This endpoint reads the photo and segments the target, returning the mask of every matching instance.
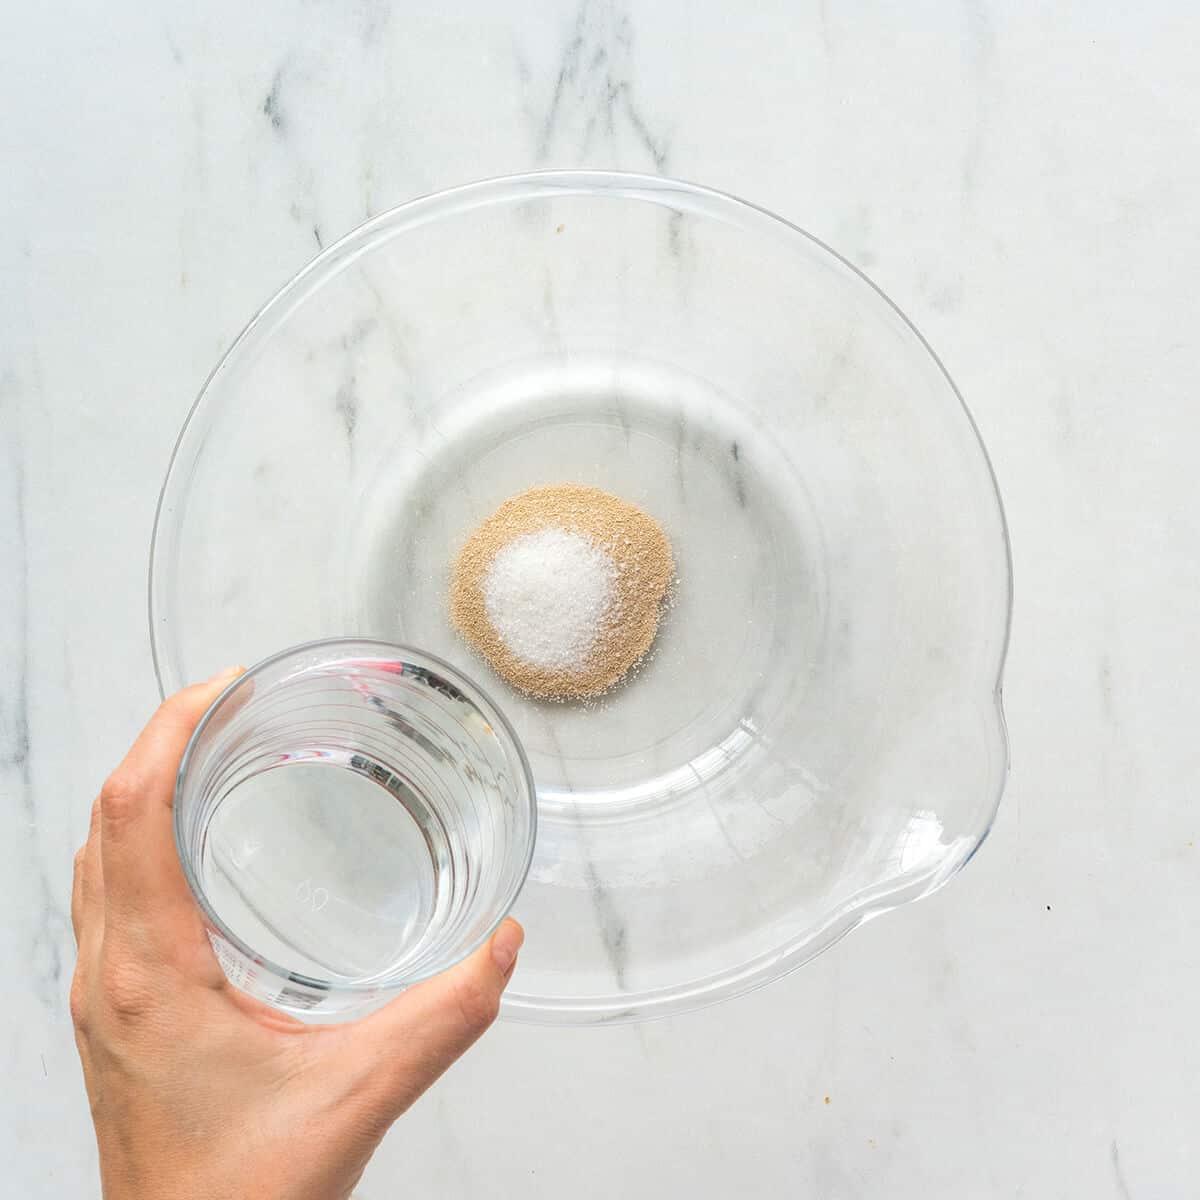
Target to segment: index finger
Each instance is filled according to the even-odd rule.
[[[102,789],[100,799],[100,833],[106,911],[119,927],[130,922],[146,923],[172,904],[191,901],[174,846],[173,799],[179,766],[191,734],[210,705],[243,669],[235,666],[205,682],[184,689],[163,702]]]

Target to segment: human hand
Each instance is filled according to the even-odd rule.
[[[348,1196],[386,1130],[493,1022],[524,935],[516,921],[506,919],[489,943],[452,969],[411,989],[382,1009],[350,1025],[310,1026],[252,1000],[228,983],[213,952],[175,851],[172,807],[176,774],[188,739],[203,714],[237,669],[175,694],[160,707],[93,805],[89,837],[76,857],[71,910],[79,954],[71,991],[71,1011],[97,1138],[105,1200],[342,1200]]]

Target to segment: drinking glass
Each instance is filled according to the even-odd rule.
[[[507,719],[472,681],[433,655],[387,642],[339,639],[303,644],[267,659],[231,683],[199,724],[182,760],[175,795],[175,833],[184,872],[207,921],[211,941],[228,978],[243,990],[284,1010],[332,1015],[363,1010],[408,985],[452,966],[486,940],[509,910],[528,872],[536,826],[535,790],[523,750]]]

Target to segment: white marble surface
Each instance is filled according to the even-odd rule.
[[[66,912],[70,863],[94,789],[156,700],[144,618],[145,561],[155,496],[179,424],[208,369],[253,309],[327,241],[396,202],[462,180],[541,166],[604,166],[672,173],[747,195],[813,230],[873,275],[929,335],[970,402],[996,463],[1013,535],[1018,601],[1005,693],[1015,765],[994,835],[964,874],[934,898],[871,924],[791,978],[722,1008],[645,1026],[586,1031],[501,1026],[393,1131],[364,1181],[363,1195],[512,1196],[1141,1197],[1191,1197],[1200,1163],[1200,823],[1196,742],[1200,521],[1189,440],[1200,434],[1196,403],[1200,81],[1192,61],[1200,20],[1189,5],[1074,5],[1040,17],[1032,6],[757,4],[736,16],[729,5],[668,3],[348,4],[116,3],[15,9],[0,50],[0,808],[3,893],[0,964],[7,981],[0,1128],[7,1194],[30,1198],[96,1195],[94,1152],[65,1006],[73,950]]]

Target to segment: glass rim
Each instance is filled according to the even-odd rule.
[[[495,917],[454,961],[461,962],[486,943],[511,911],[529,875],[537,836],[538,810],[536,783],[522,743],[506,714],[483,688],[457,667],[430,651],[373,637],[341,636],[296,643],[264,658],[230,681],[207,709],[189,739],[176,774],[172,797],[174,842],[177,856],[190,892],[205,919],[239,954],[289,983],[331,994],[398,992],[450,968],[454,963],[431,970],[418,971],[401,983],[384,983],[375,978],[368,982],[321,979],[283,966],[250,947],[211,907],[184,848],[179,798],[199,738],[231,694],[268,668],[305,652],[354,646],[383,651],[387,657],[406,664],[435,667],[449,678],[502,734],[502,742],[515,753],[528,803],[530,820],[529,833],[519,867]]]

